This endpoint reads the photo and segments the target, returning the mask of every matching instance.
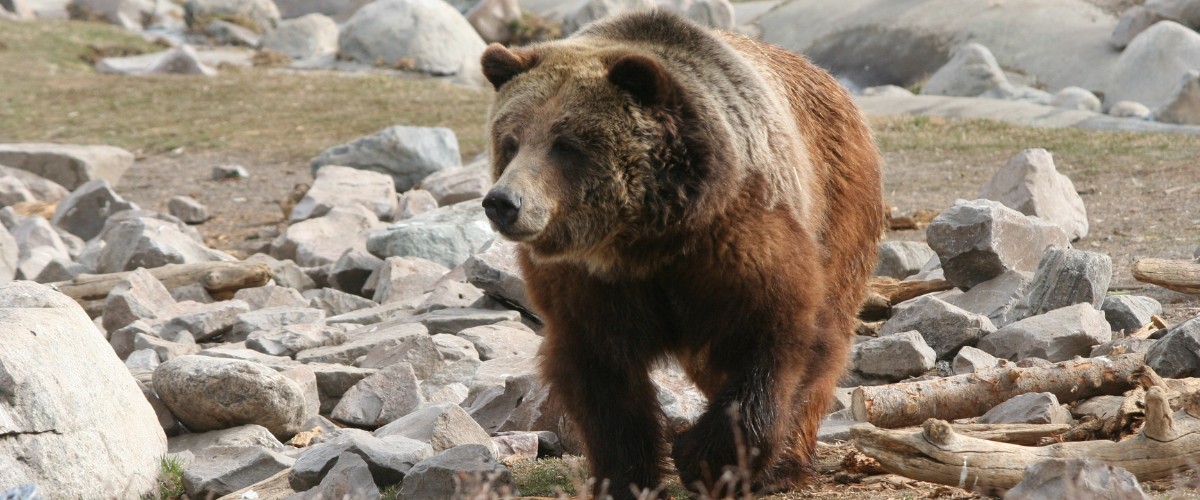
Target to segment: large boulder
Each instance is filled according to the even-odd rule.
[[[1001,328],[980,340],[978,348],[997,357],[1018,361],[1033,357],[1055,362],[1068,360],[1076,356],[1089,356],[1093,346],[1110,341],[1112,337],[1111,328],[1105,319],[1104,314],[1089,304],[1077,304],[1018,321]]]
[[[49,498],[118,498],[157,494],[159,459],[167,450],[167,440],[157,416],[133,378],[77,303],[56,291],[30,282],[0,283],[0,416],[0,483],[9,486],[33,482]]]
[[[948,62],[931,76],[921,88],[921,94],[966,97],[975,97],[1001,86],[1011,85],[991,52],[985,47],[977,43],[969,43],[956,49]]]
[[[275,28],[281,17],[278,8],[272,0],[188,0],[184,3],[187,24],[195,31],[202,31],[208,23],[219,20],[226,21],[234,21],[259,33],[266,33]]]
[[[186,427],[194,431],[216,430],[250,424],[262,425],[280,439],[286,439],[300,431],[305,417],[305,400],[303,390],[297,383],[265,365],[247,361],[214,358],[205,356],[183,356],[163,363],[154,371],[154,387],[162,400]]]
[[[1154,118],[1158,121],[1167,123],[1191,125],[1200,125],[1200,70],[1189,70],[1183,76],[1178,85],[1167,100],[1154,112]]]
[[[48,144],[30,143],[32,144],[0,144],[0,164],[31,172],[71,190],[93,179],[104,179],[112,185],[117,185],[122,175],[134,163],[134,155],[126,150],[111,146]]]
[[[339,51],[342,55],[366,64],[381,64],[391,67],[404,67],[435,75],[453,75],[469,70],[485,49],[485,43],[464,16],[448,4],[440,0],[378,0],[362,7],[343,25],[339,40]]]
[[[1026,149],[1013,157],[980,189],[979,198],[997,201],[1026,215],[1039,217],[1059,225],[1073,241],[1086,236],[1089,228],[1085,206],[1070,179],[1056,170],[1051,154],[1043,148]]]
[[[457,138],[452,130],[439,127],[419,127],[393,126],[372,135],[359,138],[350,143],[329,148],[312,160],[311,165],[315,176],[319,168],[328,165],[340,165],[383,173],[394,178],[396,192],[406,192],[429,175],[439,170],[462,165]]]
[[[1180,24],[1170,21],[1160,21],[1137,36],[1122,53],[1112,69],[1110,79],[1105,87],[1105,102],[1110,104],[1122,101],[1135,101],[1150,107],[1156,107],[1166,102],[1179,85],[1180,79],[1187,71],[1197,68],[1197,63],[1200,59],[1200,34]]]
[[[480,203],[474,199],[423,213],[395,223],[386,229],[372,233],[366,243],[367,250],[378,257],[403,256],[419,257],[436,262],[451,268],[458,266],[480,250],[481,246],[493,239],[495,235]]]
[[[947,280],[961,288],[969,288],[1012,270],[1027,272],[1035,271],[1046,248],[1052,246],[1065,246],[1069,243],[1067,234],[1057,225],[1036,217],[1026,216],[997,202],[981,199],[972,201],[961,201],[934,219],[927,230],[927,241],[939,257]]]

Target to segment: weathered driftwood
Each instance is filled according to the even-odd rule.
[[[948,281],[940,279],[932,280],[900,281],[892,278],[876,276],[869,279],[868,286],[868,293],[860,309],[859,317],[868,320],[888,318],[891,306],[926,294],[947,290],[954,288]]]
[[[1132,270],[1134,278],[1140,281],[1157,285],[1175,291],[1191,294],[1200,294],[1200,263],[1183,260],[1173,260],[1145,258],[1134,263]]]
[[[1032,392],[1051,392],[1063,403],[1100,395],[1120,395],[1134,386],[1134,371],[1143,365],[1144,354],[1139,354],[1081,359],[1061,362],[1049,367],[1021,368],[1011,364],[974,373],[923,381],[857,388],[852,395],[851,409],[855,419],[886,428],[913,426],[932,418],[948,420],[978,416],[995,406],[1017,395]]]
[[[193,284],[200,284],[216,298],[223,298],[239,289],[263,286],[274,276],[270,267],[263,263],[233,262],[204,262],[189,264],[172,264],[150,269],[150,273],[169,290]],[[103,302],[114,287],[131,272],[121,272],[96,275],[82,274],[71,280],[52,284],[60,291],[80,303],[91,315],[103,308]]]
[[[862,425],[851,428],[851,436],[860,451],[876,460],[889,472],[915,479],[988,492],[1011,488],[1021,481],[1024,469],[1032,463],[1051,458],[1087,458],[1100,460],[1131,472],[1141,481],[1159,479],[1190,468],[1200,461],[1200,408],[1193,396],[1186,409],[1172,414],[1164,390],[1153,387],[1146,395],[1146,424],[1141,434],[1120,442],[1100,441],[1060,443],[1042,447],[1029,447],[995,442],[959,435],[946,421],[930,419],[918,430],[888,430]]]
[[[1069,430],[1070,426],[1066,424],[951,424],[952,429],[959,434],[970,437],[990,441],[1024,445],[1036,445],[1044,438],[1059,435]]]

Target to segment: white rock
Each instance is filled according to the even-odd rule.
[[[296,222],[326,215],[334,207],[346,208],[355,205],[361,206],[371,211],[381,221],[392,221],[397,210],[397,198],[395,188],[391,177],[380,173],[348,167],[329,165],[318,169],[312,186],[292,210],[289,221]]]
[[[1123,12],[1109,39],[1110,45],[1119,50],[1124,50],[1135,37],[1156,23],[1164,19],[1163,16],[1148,9],[1141,5],[1134,5]]]
[[[349,248],[363,249],[363,237],[378,226],[379,222],[373,213],[359,205],[346,208],[333,208],[325,216],[299,222],[288,227],[286,231],[272,242],[271,255],[278,259],[292,259],[300,266],[311,267],[333,264]]]
[[[464,66],[478,60],[485,47],[484,42],[461,13],[441,0],[378,0],[362,7],[343,25],[339,40],[339,53],[358,61],[369,64],[381,63],[389,67],[410,63],[412,69],[435,75],[454,75],[464,70]]]
[[[1091,92],[1083,88],[1071,86],[1062,89],[1055,93],[1053,98],[1050,104],[1056,107],[1074,110],[1082,110],[1096,112],[1100,112],[1102,107],[1100,99]]]
[[[200,61],[199,56],[190,45],[181,45],[175,48],[161,52],[136,56],[103,58],[96,63],[96,69],[99,73],[125,75],[146,75],[183,74],[207,76],[213,76],[217,75],[217,70]]]
[[[263,38],[263,48],[279,52],[297,60],[307,60],[337,54],[339,29],[335,21],[326,15],[318,13],[311,13],[292,19],[281,21],[276,29]]]
[[[1085,205],[1070,179],[1056,170],[1051,154],[1043,148],[1026,149],[1013,157],[980,189],[979,198],[997,201],[1026,215],[1036,216],[1059,225],[1073,241],[1087,236],[1089,227]]]
[[[1012,270],[1031,272],[1035,270],[1046,248],[1052,246],[1066,246],[1070,239],[1060,226],[1038,218],[1026,216],[995,201],[979,199],[971,201],[958,200],[955,205],[938,216],[927,229],[927,243],[938,253],[946,279],[959,288],[969,288]]]
[[[491,175],[486,161],[473,163],[463,167],[453,167],[437,171],[425,178],[421,184],[423,189],[429,191],[437,201],[439,206],[445,206],[465,201],[483,198],[492,187]]]
[[[463,263],[472,255],[478,252],[483,244],[493,239],[495,235],[480,203],[472,200],[426,212],[411,218],[394,223],[386,229],[372,233],[367,240],[367,249],[376,256],[408,256],[419,257],[433,261],[448,267],[455,267]]]
[[[404,220],[425,212],[438,208],[437,201],[430,192],[422,189],[414,189],[406,192],[399,196],[397,220]]]
[[[206,207],[194,199],[188,196],[174,196],[168,202],[168,210],[171,215],[176,217],[188,224],[199,224],[208,220],[210,216]]]
[[[1132,101],[1119,101],[1111,106],[1108,111],[1109,115],[1117,117],[1127,118],[1148,119],[1152,113],[1148,107],[1140,103]]]
[[[176,264],[219,261],[237,261],[232,256],[206,247],[181,230],[174,224],[157,219],[145,218],[135,218],[119,222],[101,236],[107,244],[99,253],[95,272],[102,273],[121,272],[135,269],[139,267],[154,268],[169,264]]]
[[[1105,102],[1134,101],[1155,107],[1167,101],[1178,86],[1180,76],[1195,68],[1200,58],[1200,34],[1173,21],[1161,21],[1142,32],[1128,46],[1113,66],[1105,93]]]
[[[1076,304],[1022,320],[1008,325],[985,337],[979,341],[978,348],[998,357],[1017,361],[1032,357],[1040,358],[1055,362],[1068,360],[1075,356],[1088,356],[1093,346],[1110,341],[1112,336],[1111,329],[1102,313],[1089,304]]]
[[[429,175],[439,170],[462,165],[456,136],[450,129],[438,127],[419,127],[393,126],[372,135],[359,138],[349,143],[329,148],[312,160],[311,164],[314,174],[322,167],[328,165],[338,165],[385,173],[392,176],[397,192],[407,191]]]

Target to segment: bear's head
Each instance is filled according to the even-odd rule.
[[[629,47],[576,43],[569,40],[527,49],[508,49],[493,43],[481,57],[484,74],[497,90],[489,127],[494,186],[482,203],[495,229],[505,237],[523,244],[535,260],[569,260],[583,263],[598,271],[617,261],[624,265],[644,257],[650,247],[663,247],[669,240],[677,240],[691,213],[696,212],[715,142],[719,141],[696,116],[696,105],[688,101],[684,88],[656,56]]]

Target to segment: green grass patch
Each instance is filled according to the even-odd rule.
[[[185,492],[182,478],[183,472],[183,464],[179,459],[171,456],[164,455],[160,459],[160,470],[158,479],[157,479],[159,490],[158,500],[174,500],[184,498]]]

